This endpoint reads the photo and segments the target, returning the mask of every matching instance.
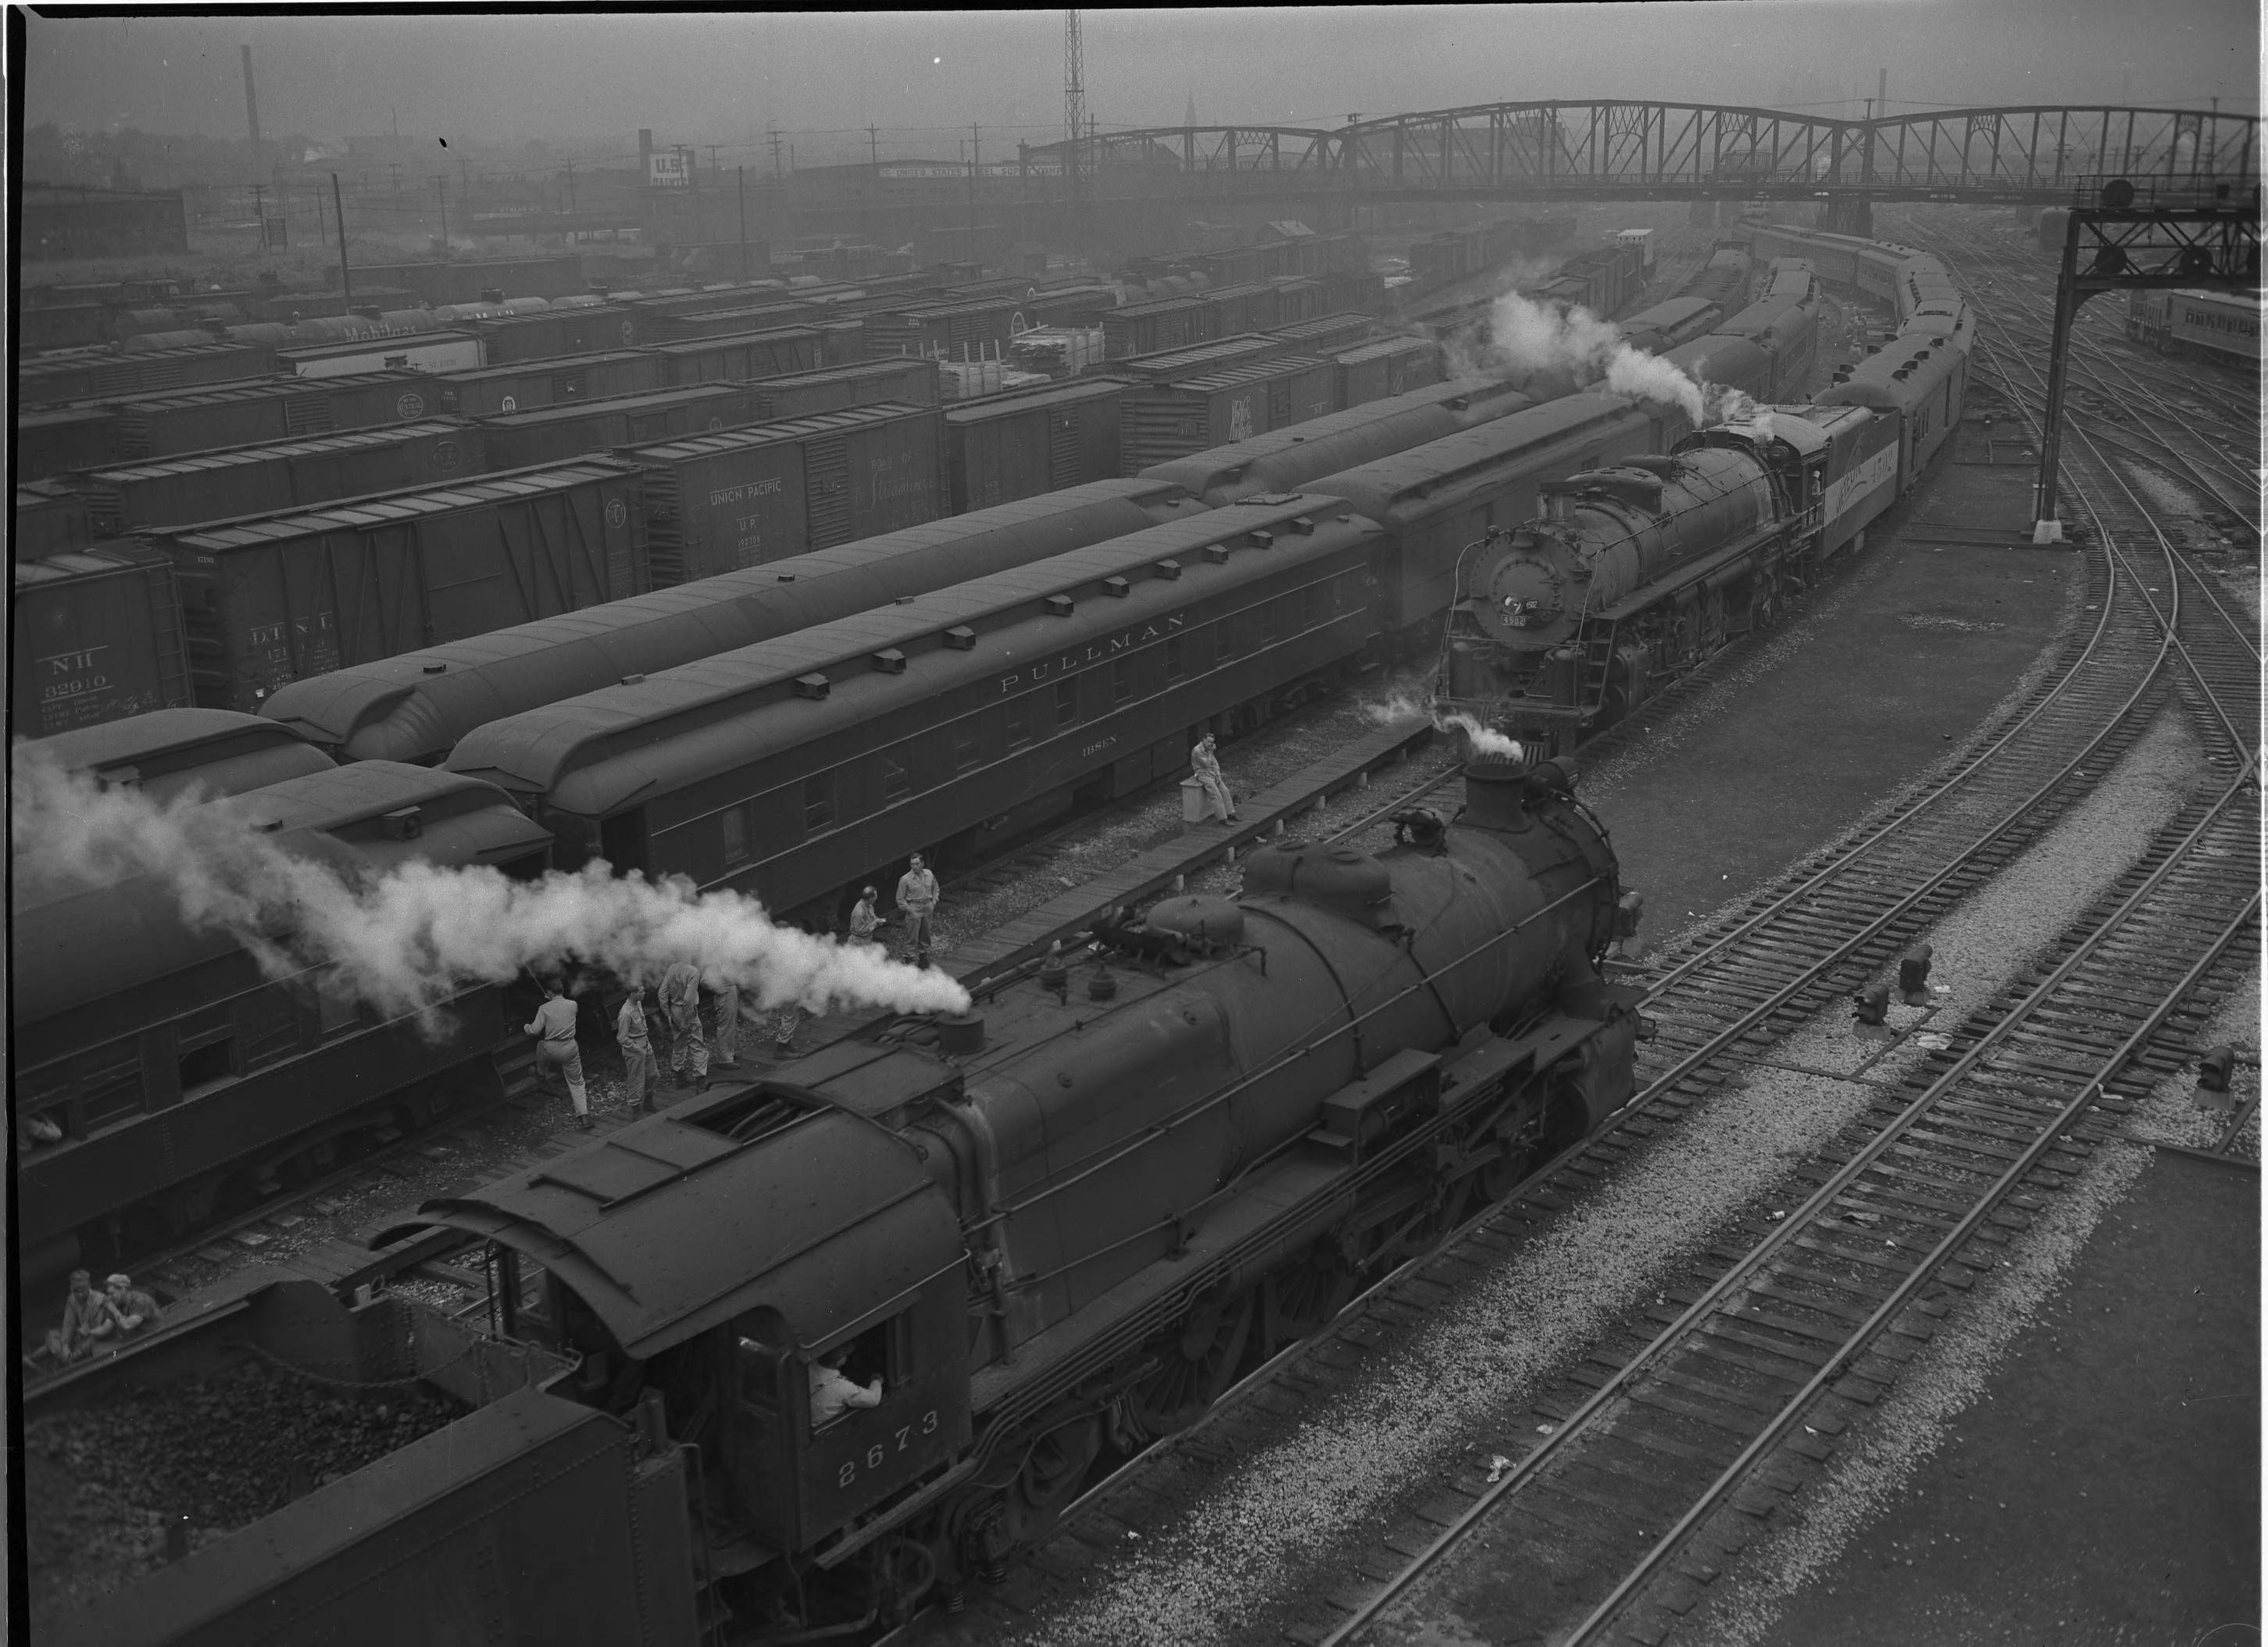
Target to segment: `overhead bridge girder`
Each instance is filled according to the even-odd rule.
[[[1863,189],[1874,197],[2051,202],[2092,197],[2110,178],[2126,178],[2163,191],[2257,187],[2260,180],[2259,120],[2249,115],[2151,108],[2031,107],[1954,110],[1865,121],[1837,120],[1762,108],[1621,100],[1555,100],[1476,106],[1351,122],[1337,129],[1212,126],[1160,128],[1101,135],[1077,143],[1077,174],[1095,179],[1101,194],[1343,194],[1351,198],[1816,197],[1828,191]],[[1057,143],[1024,151],[1032,179],[1061,178],[1071,144]]]

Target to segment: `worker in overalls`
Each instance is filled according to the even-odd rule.
[[[1209,805],[1221,821],[1227,822],[1240,821],[1233,798],[1219,762],[1213,734],[1209,731],[1201,737],[1191,754],[1193,775],[1206,797]]]

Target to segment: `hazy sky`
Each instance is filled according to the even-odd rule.
[[[385,132],[396,110],[403,134],[455,136],[475,142],[601,137],[650,126],[659,140],[741,144],[748,159],[768,124],[808,131],[882,125],[883,153],[937,150],[936,130],[983,122],[987,150],[1061,135],[1063,21],[1061,12],[391,15],[88,18],[50,7],[27,18],[26,121],[238,137],[246,131],[239,45],[254,47],[262,131],[326,136]],[[2257,108],[2260,26],[2255,0],[1749,0],[1744,4],[1085,11],[1087,107],[1105,126],[1179,123],[1192,96],[1203,121],[1298,124],[1525,98],[1620,96],[1776,106],[1872,95],[1877,70],[1888,69],[1891,105],[2224,100]]]

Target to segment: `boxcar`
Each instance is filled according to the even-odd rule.
[[[1174,381],[1237,365],[1275,360],[1297,352],[1288,338],[1260,334],[1246,334],[1214,339],[1204,343],[1145,355],[1110,359],[1100,369],[1115,376],[1155,381]]]
[[[85,404],[29,408],[18,412],[16,420],[16,480],[38,480],[71,470],[98,467],[119,458],[119,410],[113,405]]]
[[[261,346],[209,342],[135,354],[96,352],[63,356],[19,363],[16,372],[19,401],[28,405],[69,401],[112,401],[197,385],[241,379],[269,371],[275,365],[274,351]]]
[[[15,561],[11,622],[11,730],[18,736],[41,737],[191,702],[192,682],[173,569],[166,556],[130,541],[94,543],[84,548],[37,561]]]
[[[1442,377],[1440,348],[1430,339],[1401,337],[1381,340],[1340,351],[1332,357],[1336,408],[1341,410],[1440,382]]]
[[[951,509],[956,514],[1116,475],[1120,467],[1120,403],[1127,381],[1110,378],[1083,378],[1041,387],[1023,388],[954,405],[944,412]]]
[[[730,308],[713,308],[688,312],[654,313],[648,316],[648,342],[661,342],[705,337],[725,336],[815,323],[821,312],[804,302],[775,302]]]
[[[172,527],[441,482],[485,469],[482,430],[465,419],[436,418],[416,423],[191,453],[91,472],[77,479],[97,528],[107,535]]]
[[[886,401],[934,407],[941,401],[939,373],[935,362],[911,357],[788,373],[756,381],[754,385],[762,417],[770,421]]]
[[[1020,303],[1013,298],[990,298],[906,305],[891,310],[869,312],[864,315],[864,347],[868,356],[878,359],[902,354],[959,360],[1004,355],[1012,335],[1011,322]]]
[[[1141,383],[1127,387],[1121,411],[1123,471],[1133,474],[1163,461],[1326,415],[1333,410],[1333,371],[1329,362],[1297,356],[1271,360],[1241,364],[1203,376],[1166,383]]]
[[[509,364],[438,374],[433,379],[439,410],[473,418],[646,392],[672,385],[655,350],[638,349],[614,350],[563,359]]]
[[[1024,299],[1018,310],[1025,323],[1023,329],[1051,327],[1100,327],[1107,315],[1118,307],[1116,289],[1107,285],[1090,284],[1035,290]]]
[[[549,298],[572,295],[586,290],[579,253],[532,258],[407,262],[353,268],[351,283],[358,290],[382,285],[413,290],[429,305],[469,302],[493,290],[510,297],[528,296]]]
[[[1101,317],[1106,357],[1114,360],[1178,349],[1209,342],[1221,335],[1218,312],[1196,297],[1174,297],[1123,305]]]
[[[556,405],[481,419],[490,468],[506,469],[567,460],[583,453],[644,444],[755,422],[762,415],[757,400],[747,385],[718,383],[650,391],[638,394]]]
[[[619,305],[603,305],[550,310],[472,321],[468,328],[481,340],[486,364],[506,364],[636,347],[645,341],[641,316],[634,310]]]
[[[937,409],[887,401],[623,450],[621,455],[641,470],[652,587],[678,584],[921,524],[946,512],[941,425]]]
[[[647,352],[655,359],[662,383],[680,386],[720,381],[743,382],[821,368],[826,335],[815,327],[801,326],[672,342],[649,347]]]
[[[1202,512],[1203,506],[1171,482],[1108,480],[961,515],[672,588],[286,685],[270,695],[261,711],[342,757],[437,763],[474,727],[640,674],[650,674],[918,594]]]
[[[1276,329],[1315,320],[1325,315],[1325,293],[1321,280],[1305,276],[1278,276],[1270,281],[1277,294]]]
[[[1323,290],[1322,307],[1325,313],[1351,312],[1384,315],[1388,308],[1384,274],[1360,268],[1331,268],[1318,276]]]
[[[481,339],[468,331],[432,331],[415,334],[383,335],[276,350],[276,370],[303,378],[326,378],[384,370],[408,369],[432,373],[475,368],[487,364]]]
[[[33,748],[67,771],[91,774],[107,785],[129,785],[148,798],[163,805],[194,790],[210,798],[239,794],[335,767],[332,758],[277,721],[234,711],[186,707],[160,709],[35,740]]]
[[[1369,314],[1341,312],[1321,314],[1280,325],[1270,334],[1290,345],[1291,352],[1325,356],[1370,340],[1377,329],[1377,320]]]
[[[1352,407],[1338,413],[1150,467],[1143,478],[1175,482],[1215,507],[1266,494],[1313,490],[1318,479],[1433,442],[1529,407],[1536,402],[1510,383],[1487,379],[1464,379]]]
[[[640,587],[643,540],[636,467],[609,457],[595,456],[540,467],[157,535],[180,572],[196,702],[253,711],[277,685],[312,674],[622,597]]]
[[[36,560],[89,545],[96,534],[87,498],[71,484],[47,479],[19,483],[14,489],[11,552],[11,561]]]
[[[1217,335],[1226,336],[1270,330],[1279,323],[1278,288],[1263,281],[1215,288],[1200,299],[1214,308]]]
[[[832,907],[836,893],[909,853],[1016,828],[1087,796],[1128,793],[1185,770],[1195,728],[1358,658],[1374,632],[1366,586],[1379,533],[1329,497],[1300,497],[1211,511],[485,725],[457,746],[450,768],[502,783],[556,833],[561,864],[601,854],[620,871],[688,874],[698,886],[752,891],[774,908]]]
[[[434,415],[442,409],[434,380],[422,372],[394,370],[316,380],[277,377],[166,395],[129,399],[119,406],[119,455],[129,459],[161,457],[318,433],[415,421]]]

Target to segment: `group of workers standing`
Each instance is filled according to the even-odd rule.
[[[657,989],[632,988],[614,1018],[615,1039],[625,1065],[625,1093],[633,1110],[652,1114],[661,1080],[646,1001],[652,996],[665,1035],[673,1084],[681,1090],[698,1089],[712,1062],[700,1009],[704,977],[696,964],[682,960],[667,968]],[[544,1000],[525,1032],[537,1038],[539,1085],[547,1069],[558,1070],[580,1129],[593,1129],[588,1095],[577,1035],[579,1011],[557,978],[544,980]],[[918,967],[930,965],[939,889],[936,877],[916,853],[896,888],[896,902],[908,927],[909,958]],[[715,1062],[720,1068],[736,1068],[742,1019],[739,984],[718,975],[706,981],[714,999]],[[845,924],[852,942],[874,943],[887,919],[877,911],[878,888],[865,886]],[[780,1062],[791,1057],[803,1009],[791,1001],[770,1013],[774,1055]]]

